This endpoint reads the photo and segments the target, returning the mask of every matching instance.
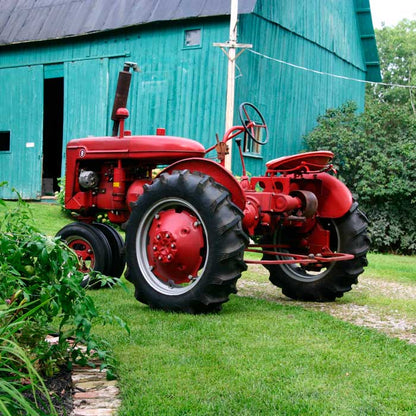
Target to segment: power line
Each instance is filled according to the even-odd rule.
[[[387,86],[411,89],[416,89],[416,86],[410,85],[395,84],[369,81],[340,75],[330,73],[316,70],[301,66],[291,63],[275,58],[266,55],[251,49],[247,49],[247,51],[255,55],[257,55],[266,59],[273,61],[298,69],[310,72],[321,75],[324,75],[340,79],[348,80],[362,83],[366,84]]]

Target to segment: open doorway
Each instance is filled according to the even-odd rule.
[[[61,177],[62,159],[63,131],[63,114],[64,92],[64,78],[52,78],[44,80],[44,109],[43,132],[43,150],[42,183],[42,196],[46,196],[53,195],[55,191],[59,191],[58,178]]]

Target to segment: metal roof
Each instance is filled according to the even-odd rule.
[[[0,0],[0,45],[65,38],[126,27],[161,21],[167,21],[201,17],[230,15],[230,1],[224,0]],[[257,0],[239,0],[239,13],[250,13],[254,10]]]

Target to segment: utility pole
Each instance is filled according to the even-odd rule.
[[[235,101],[235,71],[236,59],[248,48],[252,48],[252,44],[237,44],[238,0],[231,0],[230,26],[229,35],[229,40],[224,43],[214,43],[213,45],[221,48],[226,55],[228,59],[227,91],[226,102],[226,106],[225,129],[226,131],[233,126],[233,120]],[[231,171],[232,169],[231,163],[232,157],[232,143],[229,143],[229,153],[225,159],[225,167]],[[241,49],[237,55],[236,51],[237,48]]]

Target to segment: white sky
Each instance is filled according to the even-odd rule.
[[[372,16],[373,24],[375,28],[380,29],[382,21],[388,26],[394,26],[401,20],[405,18],[412,20],[416,20],[416,0],[370,0],[370,4]]]

